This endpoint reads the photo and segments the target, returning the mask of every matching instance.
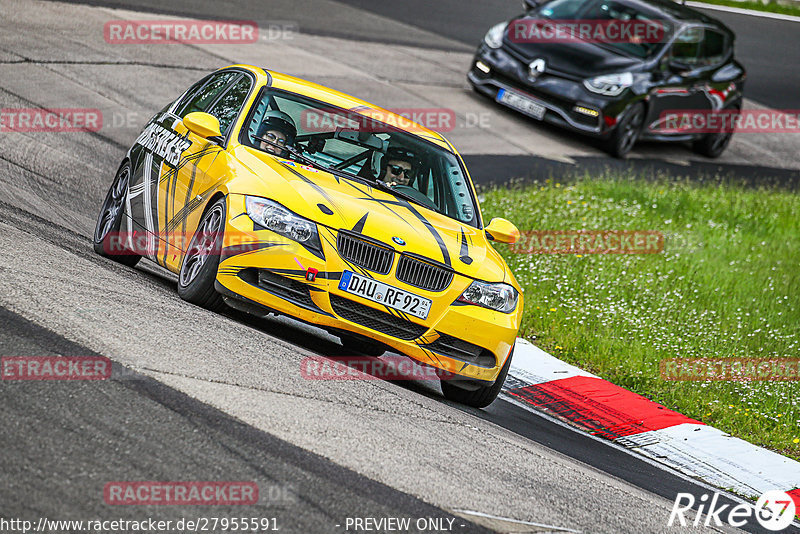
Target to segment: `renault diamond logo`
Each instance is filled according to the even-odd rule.
[[[538,58],[529,64],[529,77],[533,80],[537,79],[541,74],[545,72],[546,64],[544,59]]]

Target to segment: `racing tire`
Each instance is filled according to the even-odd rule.
[[[605,146],[606,151],[616,158],[624,159],[633,148],[638,140],[642,130],[645,120],[645,107],[643,103],[638,102],[631,106],[606,141]]]
[[[493,384],[485,386],[480,386],[476,389],[472,390],[463,389],[454,384],[450,383],[446,380],[442,380],[440,383],[443,394],[448,400],[476,408],[484,408],[490,405],[498,396],[504,384],[509,371],[513,355],[513,349],[501,370],[497,378]]]
[[[692,150],[698,154],[710,158],[717,158],[725,151],[733,136],[733,131],[727,132],[722,131],[707,134],[692,143]],[[738,102],[723,109],[723,111],[732,111],[737,115],[741,111],[742,105],[741,101]]]
[[[209,207],[203,215],[191,241],[183,260],[178,278],[178,294],[184,300],[212,311],[218,312],[227,309],[222,297],[216,290],[214,285],[219,265],[222,246],[226,212],[226,203],[225,198],[220,198]]]
[[[126,161],[121,165],[107,194],[97,220],[93,238],[93,248],[96,253],[126,266],[134,267],[142,257],[124,248],[119,237],[122,219],[125,215],[124,210],[124,203],[128,190],[131,173],[130,163]]]

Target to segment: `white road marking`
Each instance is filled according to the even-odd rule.
[[[562,361],[522,338],[517,338],[514,354],[509,374],[531,385],[578,376],[599,378],[597,376]]]
[[[542,418],[633,456],[689,482],[722,494],[739,503],[752,504],[752,502],[720,489],[725,488],[746,496],[757,497],[769,490],[789,491],[800,487],[800,463],[779,454],[726,434],[720,430],[706,425],[685,423],[662,429],[623,437],[613,441],[597,437],[542,411],[512,396],[504,389],[502,399]],[[532,385],[574,376],[595,376],[558,359],[522,338],[518,338],[510,375]]]
[[[787,491],[800,487],[800,463],[787,457],[731,436],[718,429],[704,425],[686,423],[662,429],[650,431],[624,438],[638,452],[659,460],[688,475],[700,477],[716,486],[728,488],[746,496],[757,497],[767,491],[778,489]]]
[[[582,531],[578,531],[566,528],[543,524],[506,518],[480,512],[460,509],[455,509],[451,512],[464,516],[472,516],[510,523],[510,524],[531,526],[544,529],[555,532],[567,532],[579,534]],[[469,517],[465,517],[465,519],[469,519]]]
[[[793,22],[800,22],[800,17],[796,16],[782,14],[734,7],[711,4],[693,1],[688,1],[686,5],[693,8],[699,8],[726,12],[751,16],[781,20]]]
[[[531,406],[510,396],[507,392],[497,398],[514,405],[546,420],[551,423],[562,427],[598,442],[598,446],[607,446],[615,449],[662,470],[689,483],[704,489],[711,493],[716,492],[739,504],[753,505],[752,501],[710,484],[703,480],[686,474],[665,463],[659,458],[652,458],[625,447],[615,442],[592,435],[546,413],[537,410]],[[795,521],[795,526],[800,526],[800,522]]]

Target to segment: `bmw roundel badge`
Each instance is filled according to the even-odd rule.
[[[406,244],[404,240],[399,237],[395,236],[393,237],[392,238],[393,242],[400,246],[404,246]]]

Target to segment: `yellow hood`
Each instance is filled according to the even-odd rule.
[[[389,245],[399,252],[410,252],[449,266],[459,274],[491,282],[505,281],[505,262],[489,243],[483,231],[378,189],[294,162],[273,157],[244,146],[238,146],[235,155],[259,179],[244,191],[239,187],[237,192],[269,198],[278,202],[299,215],[331,228],[353,230]],[[406,244],[400,246],[395,238]]]

